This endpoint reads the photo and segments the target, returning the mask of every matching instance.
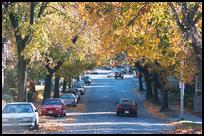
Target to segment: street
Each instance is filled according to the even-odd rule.
[[[138,84],[138,80],[130,76],[125,78],[126,79],[121,79],[107,78],[107,74],[98,74],[94,75],[90,75],[94,82],[89,86],[87,86],[87,90],[85,95],[83,96],[82,100],[85,104],[85,113],[67,113],[67,115],[76,115],[76,121],[72,123],[63,124],[64,130],[63,134],[73,133],[79,133],[83,134],[87,133],[91,134],[98,133],[112,134],[121,133],[125,134],[140,133],[160,133],[164,130],[168,129],[172,126],[167,125],[164,121],[152,117],[150,113],[145,110],[141,100],[138,96],[135,95],[134,90]],[[116,110],[115,104],[119,99],[124,98],[131,98],[137,101],[138,108],[138,117],[124,116],[116,116],[115,112]]]

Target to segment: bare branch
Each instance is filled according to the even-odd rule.
[[[129,28],[129,26],[134,24],[136,18],[141,15],[141,13],[146,9],[144,8],[148,5],[146,4],[138,11],[137,15],[132,18],[127,25]]]
[[[32,26],[34,19],[34,8],[35,6],[34,2],[31,2],[30,5],[30,23]]]
[[[74,22],[72,19],[71,21],[69,17],[67,17],[66,13],[64,13],[60,10],[52,6],[48,6],[46,7],[51,8],[57,11],[58,11],[63,15],[65,15],[63,16],[67,19],[69,19],[69,21],[73,23],[77,23],[78,22]]]
[[[38,15],[38,18],[40,18],[44,11],[47,6],[48,2],[42,2]]]
[[[202,16],[202,12],[200,12],[194,20],[193,23],[194,26]]]
[[[172,2],[168,2],[168,4],[171,8],[176,18],[177,25],[179,26],[182,31],[184,29],[179,19],[179,17],[177,11],[176,11],[174,6]]]

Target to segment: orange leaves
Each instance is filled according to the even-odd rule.
[[[160,111],[160,106],[157,106],[151,103],[146,100],[144,100],[144,105],[145,107],[148,111],[150,113],[155,117],[160,119],[164,119],[168,117],[168,116],[163,113],[160,112],[159,109]]]

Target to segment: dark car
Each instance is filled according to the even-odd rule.
[[[119,78],[124,79],[124,73],[121,71],[115,71],[115,79]]]
[[[45,99],[42,104],[41,108],[41,112],[42,116],[58,116],[58,115],[62,116],[66,116],[66,106],[63,100],[59,98],[48,98],[50,99]]]
[[[132,115],[136,117],[137,117],[137,105],[135,101],[131,99],[123,98],[121,99],[120,99],[119,103],[116,103],[116,111],[117,109],[116,114],[117,116],[122,114],[127,115]]]

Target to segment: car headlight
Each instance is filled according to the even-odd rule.
[[[30,118],[24,118],[21,120],[26,121],[32,121],[34,119],[32,118],[28,117]]]

